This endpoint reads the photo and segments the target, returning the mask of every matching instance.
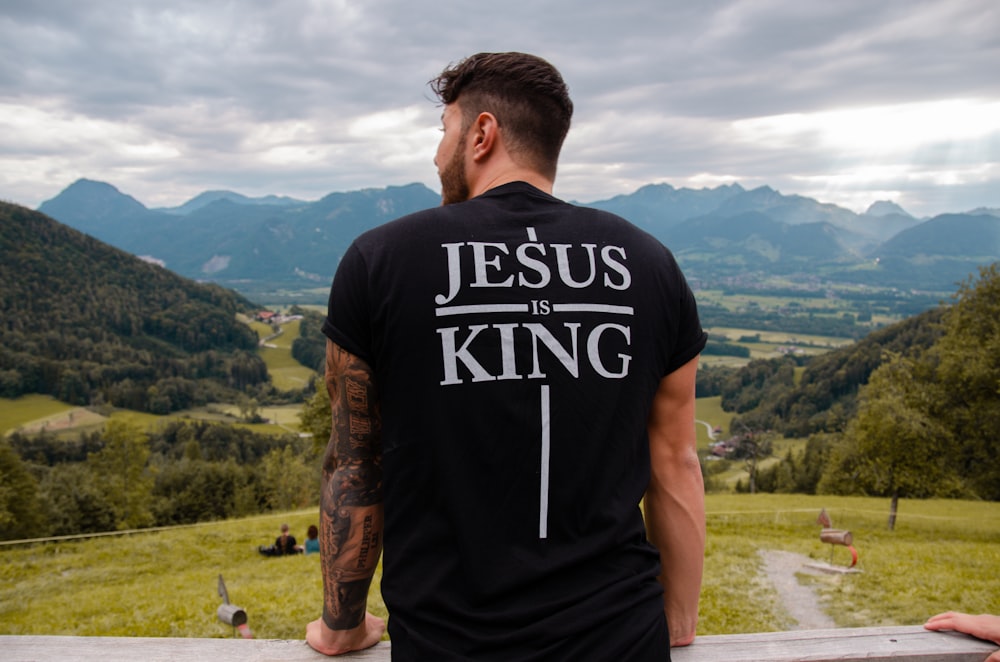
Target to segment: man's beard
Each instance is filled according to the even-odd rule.
[[[440,172],[440,178],[442,186],[442,206],[468,200],[470,196],[469,186],[465,170],[464,153],[460,143],[456,147],[450,160]]]

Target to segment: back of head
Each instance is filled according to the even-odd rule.
[[[445,69],[430,85],[444,105],[458,102],[463,116],[464,131],[481,112],[489,112],[496,117],[508,149],[512,154],[524,160],[525,164],[549,176],[554,177],[559,154],[570,125],[573,107],[567,88],[558,70],[542,58],[524,53],[509,52],[505,53],[479,53]]]

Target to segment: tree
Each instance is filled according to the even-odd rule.
[[[977,495],[985,499],[1000,500],[1000,415],[1000,267],[996,264],[980,269],[978,281],[971,278],[961,286],[956,295],[957,301],[948,311],[944,319],[945,333],[932,350],[932,357],[937,363],[936,380],[939,384],[940,414],[960,442],[959,469]]]
[[[233,354],[230,365],[230,385],[241,390],[254,385],[267,382],[269,378],[267,365],[259,355],[248,351],[238,351]]]
[[[45,533],[41,528],[42,523],[40,506],[38,498],[37,482],[25,466],[20,457],[6,441],[0,441],[0,539],[7,540],[36,537]]]
[[[116,526],[115,510],[107,498],[102,481],[85,463],[75,462],[56,465],[48,470],[40,485],[40,495],[45,505],[49,535],[70,535],[80,533],[94,533],[114,530]]]
[[[259,403],[257,399],[248,396],[244,394],[240,394],[237,399],[237,405],[240,411],[241,420],[248,423],[257,423],[263,420],[260,415]]]
[[[306,457],[296,453],[294,448],[290,445],[280,449],[276,449],[264,456],[259,468],[260,486],[270,510],[286,510],[304,507],[318,502],[319,478],[319,462],[308,462]]]
[[[771,443],[770,434],[759,430],[753,429],[740,421],[733,421],[742,427],[743,431],[739,433],[735,451],[732,455],[733,458],[743,458],[749,477],[747,491],[751,494],[755,494],[757,490],[757,473],[759,458],[771,455]]]
[[[157,524],[181,524],[222,519],[236,515],[237,493],[246,486],[249,468],[241,467],[232,459],[222,462],[208,462],[203,460],[185,458],[178,462],[165,462],[157,474],[154,494],[156,498]]]
[[[872,374],[867,385],[861,389],[858,415],[848,426],[845,437],[852,447],[859,486],[869,494],[891,497],[888,527],[894,529],[899,497],[957,496],[962,493],[961,481],[951,462],[954,449],[954,439],[951,431],[934,412],[936,389],[928,388],[930,364],[894,354]]]
[[[115,515],[115,524],[118,529],[138,528],[152,525],[154,520],[151,508],[154,479],[147,465],[150,453],[146,434],[133,424],[112,420],[107,425],[103,434],[104,446],[99,452],[88,455],[87,464],[96,475],[101,476],[101,485],[107,500]]]
[[[318,377],[314,379],[315,393],[306,402],[300,414],[301,428],[312,435],[314,451],[321,454],[326,447],[330,437],[332,425],[329,395],[322,377]]]
[[[301,364],[320,373],[324,371],[327,340],[321,329],[324,321],[324,316],[316,311],[300,309],[295,309],[292,314],[301,314],[303,318],[299,326],[299,337],[292,342],[291,355]]]

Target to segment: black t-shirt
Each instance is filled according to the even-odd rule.
[[[278,536],[275,541],[275,548],[278,554],[292,554],[296,553],[296,548],[297,542],[294,536],[290,535],[285,535],[283,536]]]
[[[521,181],[492,189],[469,201],[416,213],[362,234],[343,257],[332,286],[325,335],[373,367],[382,412],[385,513],[382,593],[390,613],[389,628],[394,659],[596,659],[646,659],[634,646],[660,649],[657,659],[667,659],[658,553],[646,539],[639,504],[650,478],[646,420],[659,381],[702,351],[706,337],[699,324],[694,298],[671,253],[654,238],[612,214],[567,204]]]

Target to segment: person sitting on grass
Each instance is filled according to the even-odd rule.
[[[262,555],[269,556],[276,556],[296,554],[302,551],[297,546],[295,537],[289,533],[289,527],[287,523],[281,524],[281,533],[276,539],[273,545],[259,547],[259,551]]]
[[[306,554],[317,553],[320,551],[318,537],[318,527],[315,525],[310,525],[307,530],[307,539],[304,545],[298,549]]]

